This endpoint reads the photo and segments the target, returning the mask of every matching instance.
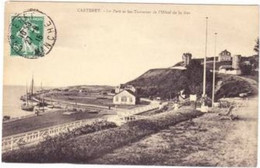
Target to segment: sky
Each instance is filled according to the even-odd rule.
[[[34,76],[35,84],[49,86],[90,85],[117,85],[134,79],[141,75],[148,70],[154,68],[164,68],[169,67],[180,61],[183,53],[188,52],[192,53],[192,58],[202,58],[205,54],[205,17],[208,16],[208,56],[214,56],[214,33],[218,32],[216,49],[217,53],[219,53],[226,48],[232,55],[239,54],[245,56],[249,56],[255,54],[253,50],[258,33],[258,6],[190,5],[146,4],[72,3],[54,3],[40,2],[36,3],[28,2],[22,4],[18,2],[7,2],[5,10],[5,30],[4,53],[4,85],[24,85],[30,82],[32,76]],[[49,54],[41,58],[35,59],[28,59],[17,56],[10,56],[10,46],[8,42],[8,35],[10,20],[11,16],[15,13],[20,13],[30,8],[38,9],[51,17],[55,24],[57,31],[57,39],[53,48]],[[100,9],[101,12],[96,13],[92,12],[86,12],[88,9]],[[171,14],[163,14],[159,11],[171,11]],[[182,14],[173,14],[175,13],[182,12]],[[145,11],[147,13],[140,13],[141,11]],[[136,9],[139,13],[135,13]],[[130,13],[126,11],[134,11]],[[157,14],[153,13],[155,10]]]

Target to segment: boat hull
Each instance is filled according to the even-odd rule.
[[[28,105],[22,105],[21,108],[22,110],[27,111],[33,111],[34,110],[34,106]]]

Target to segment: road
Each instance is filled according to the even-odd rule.
[[[71,105],[76,106],[74,105],[88,107],[103,108],[108,109],[108,106],[97,105],[91,104],[81,103],[77,103],[69,101],[64,100],[56,99],[45,97],[44,96],[44,100],[47,101],[51,102],[58,103],[66,105]],[[36,97],[35,99],[37,99]]]
[[[256,166],[257,160],[257,135],[258,113],[258,95],[242,100],[234,99],[238,108],[234,109],[233,114],[238,115],[240,120],[222,120],[218,114],[223,109],[220,109],[214,113],[207,113],[202,116],[191,121],[187,121],[150,135],[144,138],[139,141],[119,148],[106,154],[99,158],[92,160],[91,163],[100,164],[115,164],[148,165],[158,165],[181,166],[197,166],[252,167]],[[238,77],[250,83],[256,94],[258,91],[257,82],[243,77]]]

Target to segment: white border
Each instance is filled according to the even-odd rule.
[[[69,0],[56,0],[54,1],[61,2],[111,2],[116,3],[114,2],[127,3],[166,3],[191,4],[214,4],[235,5],[260,5],[260,1],[258,0],[79,0],[75,1]],[[89,167],[100,168],[106,166],[104,167],[112,168],[116,167],[121,168],[125,167],[128,168],[135,167],[139,168],[143,167],[156,168],[167,167],[165,166],[124,166],[116,165],[118,166],[112,165],[91,165],[83,164],[85,165],[73,164],[18,164],[2,163],[2,159],[0,156],[1,160],[0,167],[7,168],[15,167],[26,168],[34,167],[55,168],[60,167],[65,168],[74,167]],[[3,56],[4,50],[3,52],[4,38],[4,3],[6,2],[1,0],[0,3],[0,58],[0,79],[0,107],[1,111],[0,116],[1,114],[0,129],[0,137],[2,137],[2,114],[3,92]],[[260,167],[259,164],[260,157],[259,156],[260,145],[259,144],[259,136],[258,138],[258,156],[257,167]],[[26,0],[29,1],[52,1],[50,0]],[[260,135],[260,128],[258,123],[258,135]],[[258,118],[260,118],[259,112],[258,114]],[[20,0],[12,0],[15,1],[22,1]],[[260,14],[260,9],[259,12]]]
[[[243,5],[248,4],[260,4],[259,0],[8,0],[11,1],[44,1],[63,2],[114,2],[125,3],[123,2],[132,3],[170,3],[187,4],[230,4],[234,5],[234,4],[238,5],[239,4]]]

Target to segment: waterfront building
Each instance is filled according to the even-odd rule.
[[[125,105],[135,105],[137,102],[137,97],[134,92],[133,92],[130,90],[122,90],[122,91],[116,94],[113,98],[113,104],[120,105],[120,104]]]

